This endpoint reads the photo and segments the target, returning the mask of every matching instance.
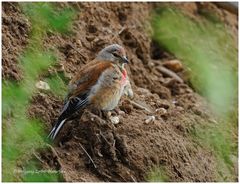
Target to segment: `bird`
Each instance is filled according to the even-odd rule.
[[[124,92],[124,89],[129,83],[127,72],[125,68],[125,64],[129,64],[129,61],[126,55],[126,52],[124,48],[118,44],[112,44],[102,49],[96,56],[93,60],[89,62],[79,70],[69,83],[68,90],[65,100],[63,108],[55,124],[47,137],[54,140],[63,126],[72,115],[76,112],[89,106],[93,107],[104,112],[113,110],[119,103],[120,99]]]

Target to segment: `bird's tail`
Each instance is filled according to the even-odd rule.
[[[64,120],[58,120],[58,121],[54,126],[48,136],[49,139],[54,140],[57,135],[61,129],[67,119],[62,119]]]
[[[53,140],[54,140],[57,135],[64,124],[69,117],[77,111],[82,108],[85,107],[88,102],[87,96],[86,95],[88,94],[84,94],[80,97],[76,97],[72,98],[69,100],[65,102],[64,107],[56,123],[49,134],[48,137],[49,138]]]

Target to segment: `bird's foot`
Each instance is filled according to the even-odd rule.
[[[109,120],[109,119],[111,116],[111,112],[109,111],[105,111],[101,110],[102,115],[101,118],[108,120]]]
[[[107,119],[105,120],[109,119],[110,115],[111,117],[111,112],[109,115],[109,111],[99,110],[101,109],[94,108],[94,110],[93,108],[91,112],[98,116],[102,119]]]
[[[93,109],[92,113],[93,112],[96,116],[97,115],[102,119],[103,119],[107,122],[114,124],[118,124],[119,123],[119,119],[118,115],[120,113],[115,109],[111,111],[106,111],[98,109]]]

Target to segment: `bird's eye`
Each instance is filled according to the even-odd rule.
[[[112,53],[114,57],[119,57],[119,55],[115,53]]]

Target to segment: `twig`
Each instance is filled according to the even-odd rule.
[[[77,140],[81,140],[81,139],[74,135],[72,136]]]
[[[137,182],[132,175],[131,174],[131,179],[132,177],[133,182]]]
[[[123,27],[122,28],[118,33],[119,36],[123,31],[127,29],[125,26]]]
[[[118,36],[119,35],[126,29],[125,25],[124,27],[122,27],[120,31],[117,33],[113,33],[113,35],[111,39],[112,43],[113,42],[115,38],[116,40]]]
[[[111,145],[104,135],[103,135],[101,131],[100,130],[100,134],[108,145]]]
[[[46,144],[51,150],[54,155],[56,156],[57,160],[61,166],[61,168],[63,164],[62,163],[60,160],[60,156],[59,158],[57,151],[49,144]]]
[[[44,163],[44,162],[34,151],[33,155],[42,163]]]
[[[152,111],[151,111],[147,108],[133,101],[129,100],[132,105],[138,108],[146,111],[150,113],[152,113]]]
[[[115,173],[125,182],[127,182],[125,178],[119,173]]]
[[[170,70],[162,66],[159,66],[155,68],[162,73],[166,74],[168,76],[173,78],[179,82],[182,83],[184,82],[177,74]]]
[[[58,156],[57,152],[56,151],[50,144],[46,144],[51,150],[52,152]]]
[[[59,164],[61,168],[65,165],[60,161],[60,157],[59,157],[57,152],[50,144],[46,144],[51,150],[54,155],[56,156],[58,164]],[[62,176],[64,180],[64,181],[68,181],[66,178],[68,177],[64,175],[66,174],[63,172]]]
[[[81,144],[79,141],[80,148],[81,147],[88,157],[96,169],[97,167],[94,162],[90,155],[88,153],[85,149]]]

